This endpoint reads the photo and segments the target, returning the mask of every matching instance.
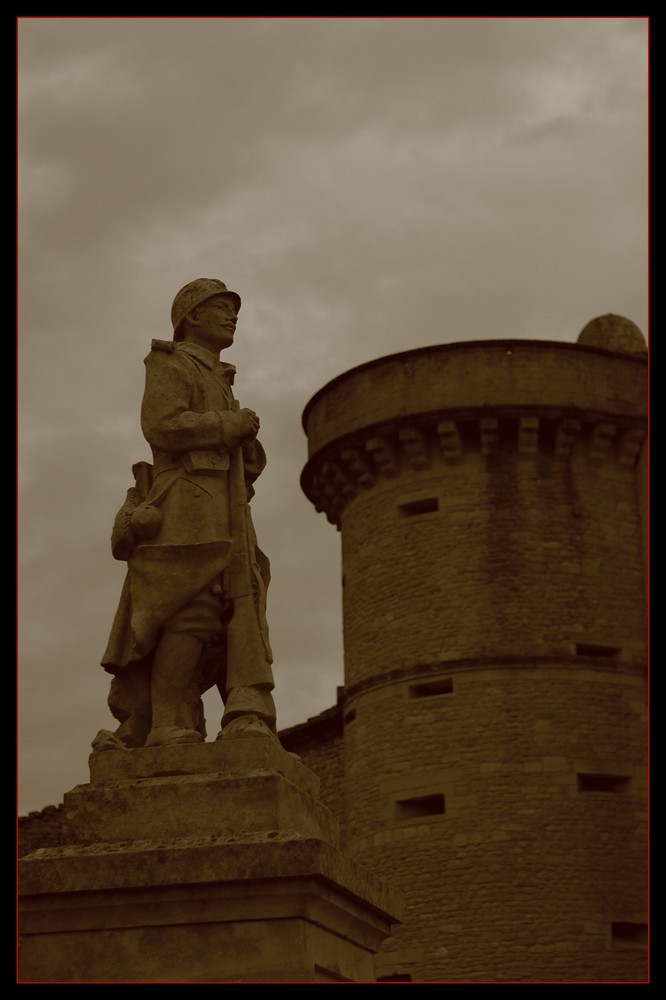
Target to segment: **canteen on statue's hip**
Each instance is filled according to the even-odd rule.
[[[142,540],[150,539],[156,536],[160,529],[162,522],[162,515],[159,509],[152,504],[144,503],[137,507],[130,517],[130,522],[131,528],[136,537]]]

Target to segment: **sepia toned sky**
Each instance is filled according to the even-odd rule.
[[[243,297],[235,345],[222,356],[239,368],[235,388],[241,404],[257,411],[269,463],[251,505],[260,542],[273,564],[268,608],[280,729],[296,724],[332,705],[343,676],[339,535],[302,495],[298,480],[307,455],[300,414],[310,397],[330,379],[358,364],[394,352],[438,343],[495,338],[574,340],[587,321],[608,311],[627,316],[647,334],[647,18],[65,18],[19,17],[19,743],[20,815],[61,801],[64,793],[87,780],[90,743],[100,728],[116,728],[106,705],[109,679],[100,666],[126,569],[110,555],[110,527],[132,481],[131,464],[151,457],[138,425],[146,356],[152,338],[171,339],[170,306],[177,289],[195,277],[218,277]],[[218,731],[221,707],[211,695],[206,702],[210,738]]]

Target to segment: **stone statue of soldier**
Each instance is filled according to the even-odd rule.
[[[239,407],[231,391],[236,368],[219,360],[220,352],[233,343],[241,299],[219,280],[202,278],[188,283],[176,295],[172,308],[173,341],[154,340],[146,362],[146,381],[141,412],[142,430],[152,449],[153,462],[134,465],[135,482],[116,518],[112,536],[113,556],[128,562],[128,572],[102,665],[113,676],[108,706],[120,725],[114,733],[103,729],[92,743],[95,750],[152,747],[202,742],[206,736],[201,694],[217,685],[225,705],[219,739],[229,735],[268,736],[275,734],[272,663],[265,609],[270,564],[258,547],[249,509],[254,483],[266,464],[265,452],[256,437],[260,423],[255,411]]]

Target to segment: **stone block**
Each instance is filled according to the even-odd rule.
[[[270,738],[229,738],[214,744],[104,752],[91,756],[91,784],[76,787],[64,797],[70,844],[36,851],[20,861],[20,982],[375,982],[374,955],[400,916],[401,904],[397,892],[339,851],[337,823],[317,797],[318,781],[299,759]]]
[[[397,919],[400,905],[396,892],[322,840],[293,837],[239,843],[190,841],[40,850],[22,862],[21,963],[21,982],[290,982],[375,981],[373,956]]]
[[[216,743],[96,753],[90,757],[91,784],[76,787],[64,796],[65,818],[74,840],[81,844],[141,840],[165,840],[192,837],[232,837],[254,833],[298,830],[305,836],[320,836],[331,844],[340,842],[336,821],[318,800],[319,779],[294,755],[285,751],[277,741],[267,738],[228,738]]]

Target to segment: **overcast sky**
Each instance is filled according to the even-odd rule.
[[[253,502],[255,525],[274,572],[268,604],[280,729],[330,708],[343,679],[339,535],[302,495],[298,480],[307,455],[300,414],[310,397],[326,382],[357,364],[394,352],[440,343],[498,337],[574,341],[587,320],[609,311],[627,316],[647,334],[647,19],[337,18],[19,18],[19,326],[19,608],[20,814],[62,801],[64,792],[87,780],[90,742],[100,728],[116,728],[106,705],[109,679],[100,666],[126,569],[110,552],[111,523],[132,481],[131,464],[151,457],[138,425],[146,356],[152,338],[171,339],[170,306],[177,289],[196,277],[218,277],[243,298],[235,346],[221,357],[237,365],[236,396],[259,414],[269,462]],[[210,696],[206,714],[213,739],[222,709]]]

